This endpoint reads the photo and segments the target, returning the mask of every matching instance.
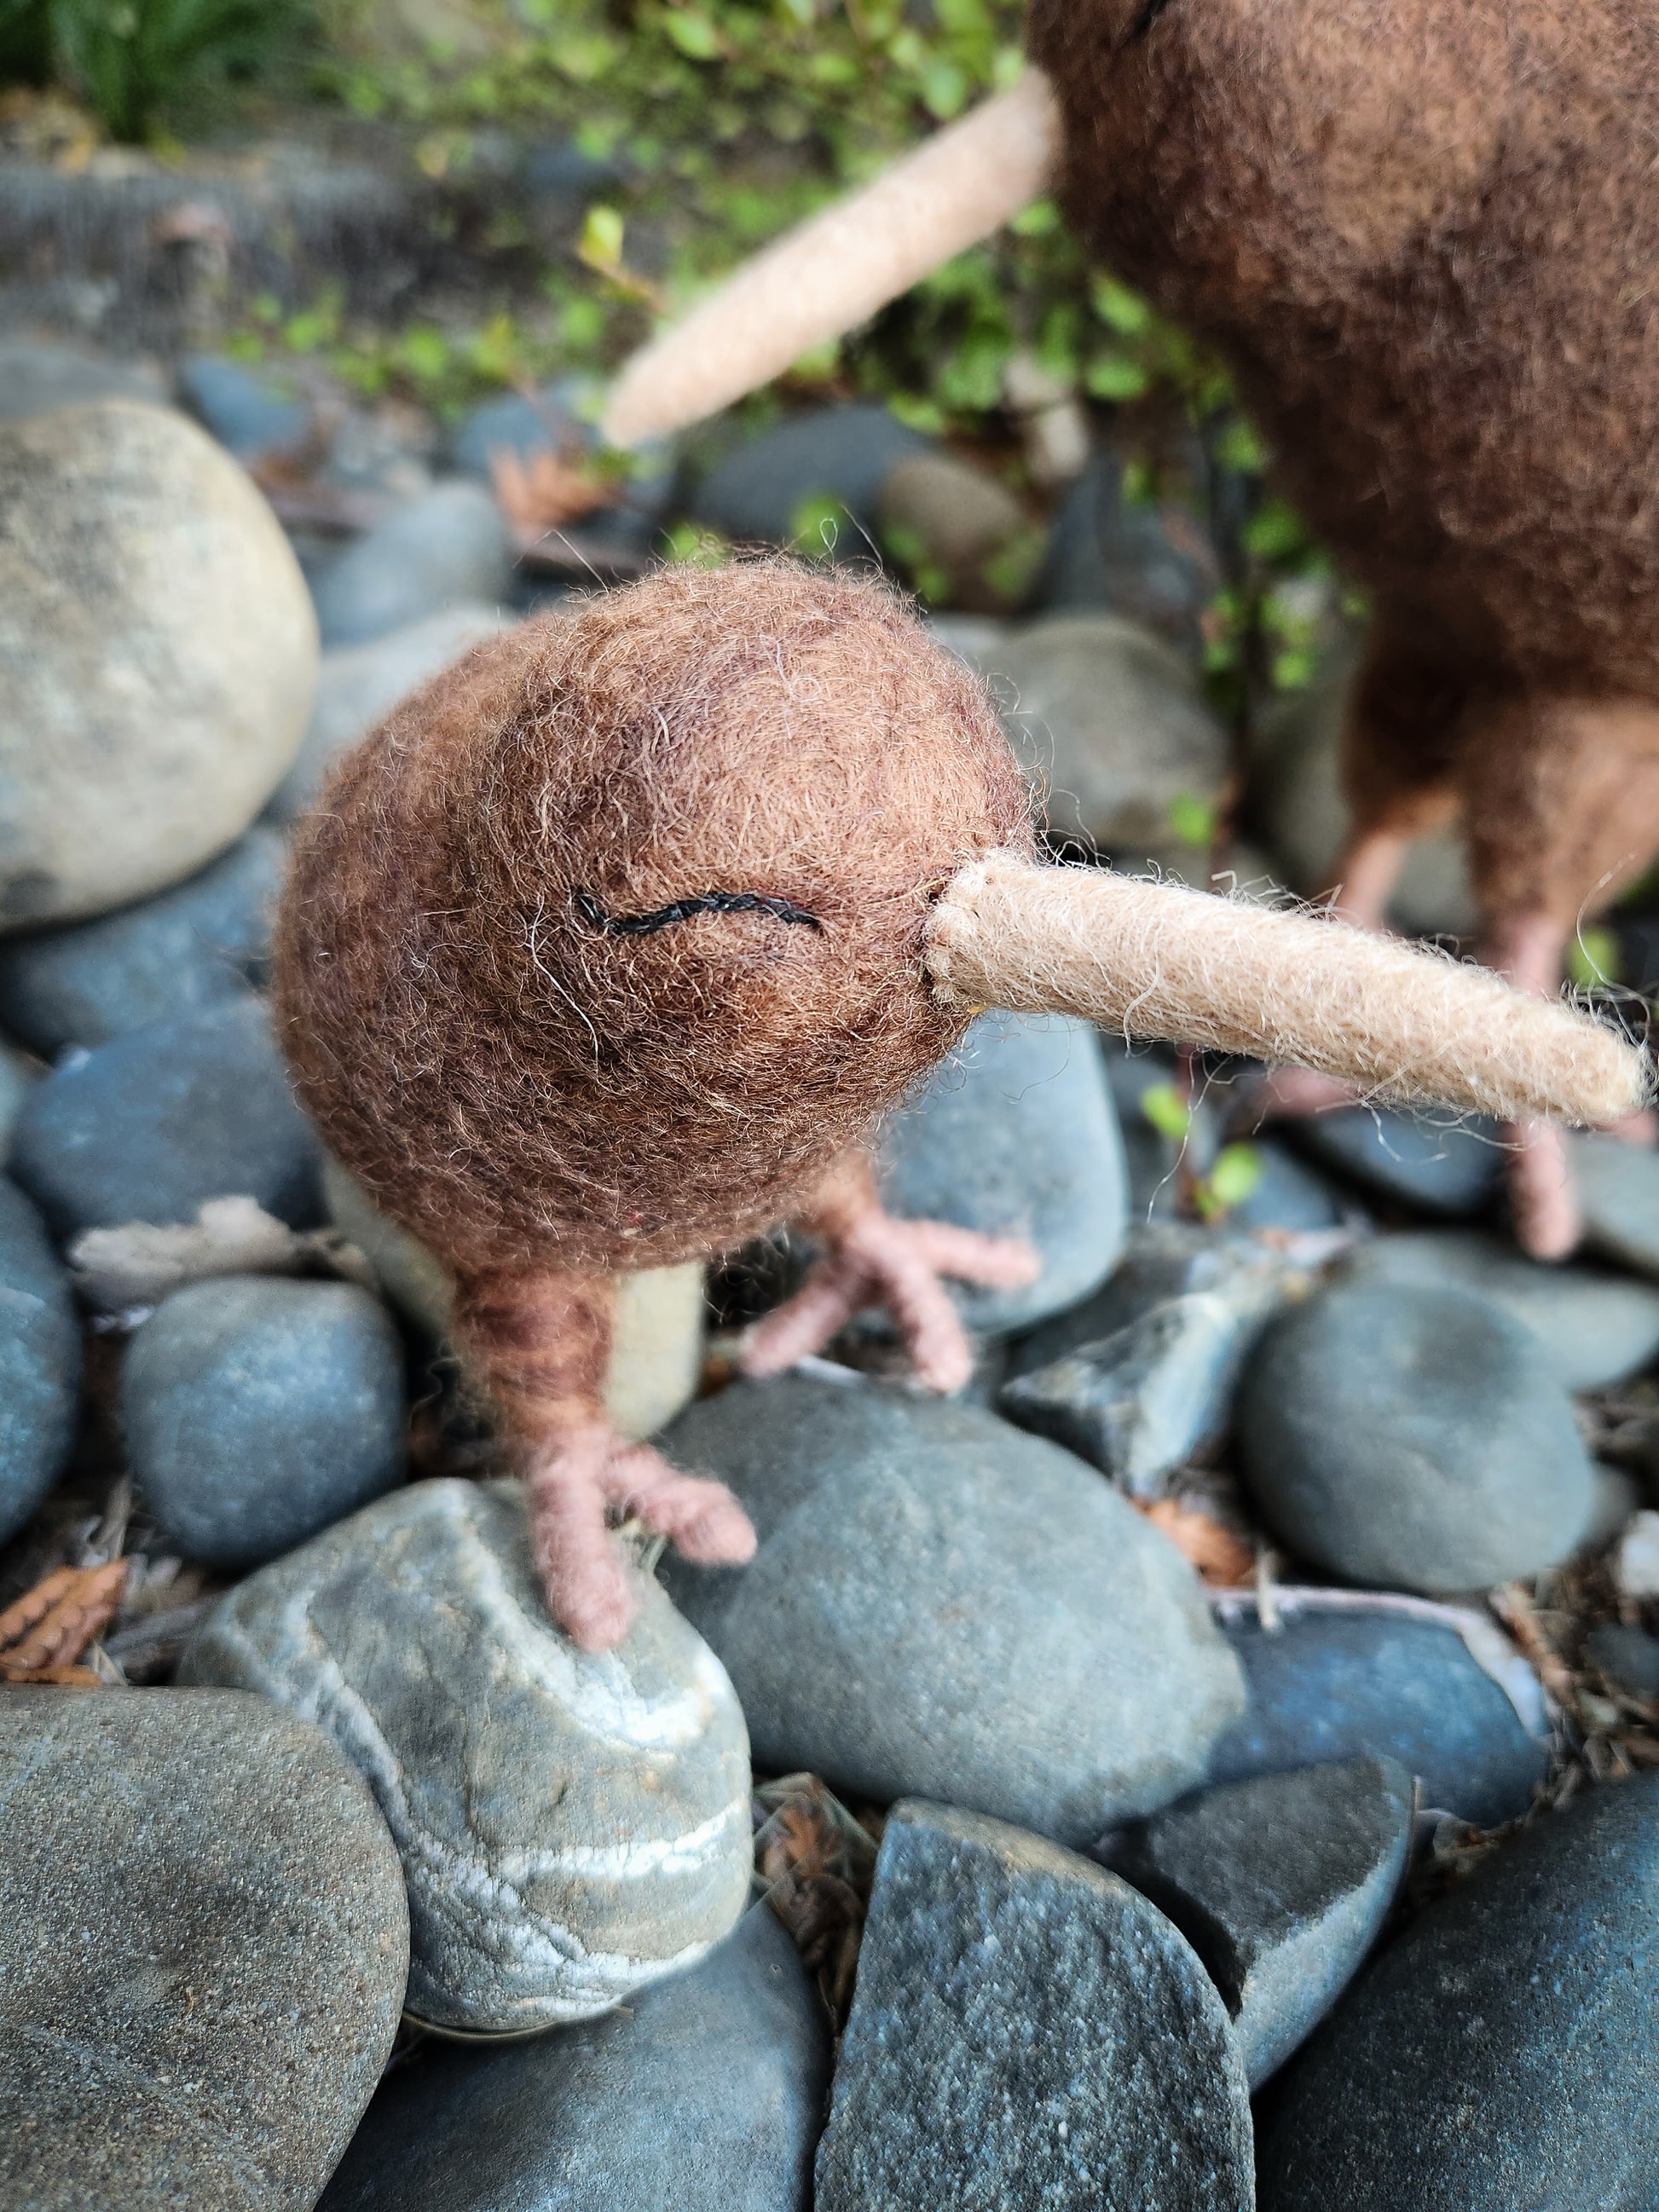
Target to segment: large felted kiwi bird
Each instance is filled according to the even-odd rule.
[[[611,434],[625,442],[720,406],[854,323],[1052,185],[1098,255],[1230,361],[1243,398],[1269,438],[1284,489],[1375,599],[1370,646],[1349,699],[1344,763],[1354,830],[1340,866],[1345,912],[1376,926],[1410,841],[1455,816],[1465,823],[1489,959],[1525,988],[1554,994],[1570,932],[1659,850],[1659,176],[1655,140],[1659,15],[1645,0],[1031,0],[1025,80],[768,253],[626,370],[612,401]],[[1540,1257],[1570,1249],[1578,1225],[1559,1132],[1535,1121],[1517,1127],[1510,1178],[1519,1236]],[[1281,1095],[1305,1107],[1331,1092],[1304,1082]]]
[[[994,1284],[1029,1279],[1036,1263],[1025,1247],[884,1212],[864,1146],[877,1118],[958,1040],[978,1006],[1072,1011],[1121,1030],[1297,1061],[1377,1092],[1515,1115],[1610,1120],[1644,1096],[1646,1061],[1620,1036],[1567,1007],[1523,996],[1492,975],[1342,925],[1085,869],[1037,866],[1025,792],[987,696],[895,596],[871,583],[775,562],[676,569],[490,640],[396,711],[336,773],[301,829],[278,926],[276,987],[281,1027],[303,1097],[337,1157],[389,1216],[426,1242],[454,1276],[456,1335],[489,1387],[526,1468],[535,1552],[554,1613],[580,1644],[604,1649],[624,1633],[633,1601],[607,1511],[635,1512],[695,1559],[741,1560],[754,1540],[736,1500],[613,1431],[602,1403],[616,1273],[718,1253],[787,1219],[808,1226],[826,1253],[796,1297],[753,1331],[746,1364],[766,1374],[816,1349],[862,1306],[889,1307],[924,1382],[947,1390],[967,1379],[969,1354],[940,1276]]]

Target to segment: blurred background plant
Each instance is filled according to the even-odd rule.
[[[55,82],[82,100],[112,140],[131,144],[152,139],[163,129],[201,118],[216,94],[292,63],[312,16],[307,0],[0,0],[0,81],[39,85]]]
[[[243,106],[293,89],[371,130],[454,205],[487,202],[507,144],[531,149],[574,209],[568,233],[550,246],[510,205],[490,204],[467,244],[502,270],[499,297],[476,300],[471,315],[356,321],[334,289],[295,302],[265,292],[248,301],[228,349],[245,360],[313,360],[363,397],[400,396],[451,416],[492,392],[614,365],[663,313],[678,312],[738,258],[1018,73],[1021,60],[1018,0],[0,0],[0,76],[10,82],[57,81],[87,106],[112,139],[158,143],[217,113],[222,136]],[[1264,459],[1216,362],[1108,272],[1091,270],[1052,203],[1042,202],[994,240],[959,256],[857,334],[798,363],[790,376],[691,443],[691,465],[801,403],[870,399],[993,472],[1039,517],[1052,509],[1060,483],[1033,445],[1038,416],[1080,424],[1121,458],[1122,503],[1188,513],[1213,552],[1219,585],[1201,621],[1206,680],[1214,702],[1242,732],[1255,700],[1310,681],[1332,594],[1319,549],[1263,488]],[[945,589],[939,570],[897,529],[882,550],[925,599]]]

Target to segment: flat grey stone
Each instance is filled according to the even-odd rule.
[[[1109,609],[1150,628],[1187,653],[1194,653],[1200,642],[1199,618],[1220,580],[1212,562],[1172,542],[1158,508],[1123,499],[1121,462],[1115,453],[1097,453],[1060,504],[1051,532],[1048,555],[1034,594],[1036,605],[1051,612],[1077,609]]]
[[[0,932],[105,913],[161,890],[196,872],[245,832],[293,761],[311,705],[317,660],[317,630],[303,576],[283,532],[247,474],[194,424],[167,409],[114,398],[0,423]]]
[[[1444,1230],[1406,1232],[1372,1238],[1356,1246],[1345,1269],[1348,1280],[1467,1289],[1492,1302],[1532,1333],[1545,1371],[1569,1393],[1601,1389],[1644,1368],[1659,1351],[1659,1289],[1601,1269],[1541,1264],[1527,1259],[1508,1243],[1476,1231]]]
[[[897,1215],[942,1220],[994,1235],[1024,1237],[1036,1247],[1043,1263],[1039,1279],[1025,1290],[997,1291],[957,1286],[957,1302],[970,1328],[989,1333],[1024,1328],[1087,1296],[1110,1271],[1121,1251],[1127,1224],[1122,1148],[1093,1032],[1083,1023],[1057,1017],[1025,1019],[999,1014],[981,1018],[952,1057],[931,1074],[911,1103],[888,1121],[880,1141],[879,1170],[884,1202]]]
[[[397,2028],[408,1960],[408,1918],[398,1859],[368,1790],[321,1732],[260,1698],[222,1692],[9,1687],[0,1700],[0,2162],[4,2203],[20,2212],[174,2212],[185,2206],[234,2212],[308,2212],[373,2092]]]
[[[515,390],[473,406],[456,425],[448,449],[455,469],[487,483],[490,479],[492,457],[504,451],[523,459],[538,453],[591,449],[595,442],[592,431],[571,412],[556,386],[543,387],[532,398]]]
[[[1080,1346],[1048,1365],[1011,1379],[999,1393],[999,1408],[1017,1425],[1066,1446],[1102,1469],[1133,1498],[1153,1498],[1165,1494],[1166,1478],[1225,1429],[1235,1383],[1258,1326],[1214,1291],[1198,1291],[1164,1301],[1101,1341]]]
[[[1452,1219],[1468,1218],[1485,1212],[1496,1198],[1502,1181],[1504,1158],[1497,1124],[1474,1116],[1458,1121],[1433,1121],[1389,1109],[1353,1105],[1285,1121],[1279,1127],[1285,1139],[1319,1164],[1352,1177],[1365,1189],[1431,1215]]]
[[[853,2008],[837,2068],[830,2118],[817,2160],[817,2212],[1245,2212],[1254,2204],[1250,2117],[1240,2060],[1220,2002],[1184,1937],[1126,1882],[1048,1841],[984,1817],[911,1801],[892,1809],[878,1856]]]
[[[1544,1368],[1534,1334],[1495,1305],[1463,1290],[1365,1282],[1326,1291],[1276,1322],[1252,1355],[1237,1397],[1236,1436],[1251,1498],[1274,1534],[1295,1552],[1350,1580],[1437,1594],[1464,1591],[1535,1573],[1568,1555],[1583,1539],[1595,1512],[1595,1480],[1566,1395]]]
[[[694,1965],[737,1921],[750,1879],[748,1746],[742,1716],[722,1667],[653,1585],[641,1577],[639,1617],[621,1647],[603,1656],[580,1652],[550,1621],[533,1572],[519,1486],[442,1480],[397,1491],[236,1586],[191,1640],[179,1679],[255,1688],[317,1721],[334,1735],[374,1789],[404,1862],[413,1928],[409,2009],[439,2026],[482,2032],[520,2030],[592,2017],[658,1978]]]
[[[47,1058],[72,1044],[90,1048],[155,1023],[174,1019],[240,994],[260,975],[268,957],[271,922],[286,862],[285,847],[273,832],[255,829],[204,872],[137,906],[68,927],[0,939],[0,1019],[13,1034]]]
[[[294,452],[305,443],[311,428],[311,410],[303,400],[268,374],[260,374],[224,356],[199,353],[187,356],[179,368],[179,392],[194,414],[217,441],[238,458],[250,462],[265,454]]]
[[[30,1088],[46,1072],[36,1059],[4,1038],[0,1036],[0,1168],[3,1166],[9,1150],[12,1131]]]
[[[511,624],[495,606],[463,601],[360,644],[331,649],[321,656],[314,708],[297,757],[266,807],[265,819],[283,825],[293,822],[313,804],[329,770],[397,705],[478,643]]]
[[[1401,2212],[1401,2207],[1454,2206],[1462,2212],[1574,2212],[1651,2206],[1659,2166],[1654,1964],[1659,1951],[1659,1776],[1648,1774],[1591,1790],[1521,1832],[1424,1913],[1361,1977],[1291,2071],[1262,2150],[1262,2212]]]
[[[1113,1842],[1106,1863],[1139,1889],[1182,1930],[1215,1982],[1235,2028],[1250,2087],[1258,2088],[1301,2045],[1358,1971],[1380,1932],[1406,1868],[1413,1814],[1413,1778],[1396,1763],[1368,1759],[1315,1766],[1217,1788],[1170,1808]]]
[[[1585,1639],[1587,1654],[1616,1689],[1636,1698],[1659,1699],[1659,1639],[1637,1626],[1616,1624],[1603,1625],[1592,1630]]]
[[[75,1438],[82,1369],[81,1332],[70,1287],[37,1212],[14,1183],[0,1175],[0,1544],[29,1520],[67,1462]]]
[[[1605,1134],[1576,1133],[1569,1136],[1570,1158],[1584,1228],[1584,1251],[1646,1276],[1659,1276],[1659,1153]]]
[[[879,405],[865,404],[805,410],[738,447],[721,459],[696,488],[690,506],[694,520],[740,543],[790,544],[805,503],[831,501],[842,510],[836,550],[847,556],[870,557],[869,533],[877,528],[881,490],[893,465],[909,455],[930,451],[928,441]]]
[[[1193,839],[1180,825],[1182,802],[1216,806],[1231,769],[1228,737],[1206,707],[1191,668],[1163,639],[1115,614],[1072,612],[1048,616],[1004,637],[987,672],[1014,752],[1044,792],[1043,818],[1051,834],[1139,860],[1190,852]]]
[[[628,2005],[592,2022],[483,2051],[433,2043],[386,2081],[321,2203],[320,2212],[587,2212],[602,2204],[608,2212],[811,2212],[811,2162],[830,2075],[828,2017],[781,1925],[767,1906],[755,1905],[701,1966],[652,1985]]]
[[[1085,1346],[1113,1337],[1172,1301],[1205,1295],[1218,1299],[1243,1322],[1260,1329],[1285,1300],[1305,1292],[1310,1280],[1306,1270],[1289,1261],[1283,1252],[1252,1236],[1182,1221],[1159,1220],[1133,1224],[1117,1266],[1105,1281],[1085,1298],[1019,1338],[1010,1349],[1011,1372],[1021,1376],[1033,1373]]]
[[[1256,1178],[1246,1195],[1230,1208],[1225,1219],[1232,1228],[1271,1228],[1298,1232],[1315,1232],[1340,1226],[1357,1208],[1327,1181],[1275,1138],[1261,1136],[1250,1141],[1248,1148],[1256,1168]]]
[[[311,1227],[321,1218],[316,1139],[293,1096],[264,1001],[246,994],[183,1018],[122,1036],[60,1066],[30,1091],[14,1129],[10,1169],[61,1238],[93,1226],[191,1222],[205,1200],[227,1195],[251,1195],[267,1211],[296,1228]]]
[[[1155,1808],[1200,1781],[1213,1741],[1242,1709],[1239,1678],[1187,1562],[1108,1485],[1070,1455],[981,1412],[871,1385],[788,1376],[763,1386],[737,1385],[690,1408],[666,1431],[663,1448],[678,1464],[721,1476],[746,1505],[760,1541],[746,1568],[709,1571],[665,1559],[661,1571],[676,1601],[720,1656],[738,1688],[763,1769],[817,1771],[843,1796],[884,1802],[921,1790],[1079,1844],[1114,1821]]]
[[[0,342],[0,421],[15,421],[93,401],[118,399],[165,407],[167,403],[166,383],[160,372],[142,363],[118,360],[56,343],[28,339]]]
[[[1534,1727],[1528,1727],[1504,1687],[1477,1660],[1455,1627],[1377,1605],[1357,1607],[1352,1601],[1342,1607],[1298,1607],[1270,1632],[1249,1611],[1224,1624],[1224,1632],[1245,1673],[1249,1700],[1245,1716],[1220,1740],[1211,1759],[1211,1778],[1218,1784],[1364,1756],[1395,1760],[1420,1783],[1424,1803],[1480,1826],[1495,1826],[1527,1811],[1548,1766],[1547,1735],[1534,1683]]]
[[[226,1568],[246,1569],[291,1549],[401,1481],[404,1460],[404,1353],[397,1332],[380,1302],[355,1285],[233,1276],[189,1285],[171,1294],[131,1340],[124,1369],[121,1405],[133,1473],[166,1544],[188,1558]]]
[[[513,557],[505,525],[491,494],[470,479],[458,478],[436,484],[394,511],[338,556],[312,583],[323,645],[335,647],[362,643],[461,604],[495,605],[510,589]]]

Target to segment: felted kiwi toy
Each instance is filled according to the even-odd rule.
[[[1030,0],[1024,77],[762,254],[624,368],[613,390],[609,433],[622,442],[707,415],[854,325],[1049,190],[1093,253],[1224,360],[1272,453],[1275,482],[1373,604],[1369,644],[1349,693],[1342,766],[1352,830],[1331,874],[1349,918],[1378,927],[1412,840],[1461,823],[1488,959],[1522,986],[1553,995],[1575,929],[1659,856],[1659,174],[1653,149],[1659,9],[1626,0]],[[1580,1223],[1559,1132],[1534,1119],[1514,1128],[1507,1167],[1516,1235],[1537,1257],[1562,1257]],[[1295,1075],[1277,1091],[1283,1111],[1330,1103],[1333,1086]]]
[[[282,1031],[303,1099],[335,1154],[385,1212],[426,1243],[454,1277],[456,1337],[489,1388],[526,1471],[534,1550],[553,1613],[580,1645],[603,1650],[625,1633],[634,1601],[607,1512],[635,1514],[696,1560],[741,1561],[755,1540],[734,1498],[614,1431],[601,1405],[617,1272],[715,1255],[786,1220],[809,1227],[826,1254],[798,1295],[751,1331],[744,1364],[763,1376],[818,1348],[860,1307],[886,1305],[924,1382],[947,1391],[967,1380],[970,1355],[941,1278],[1012,1285],[1036,1270],[1026,1247],[883,1211],[865,1147],[876,1121],[957,1042],[978,1008],[1070,1011],[1115,1030],[1296,1061],[1383,1095],[1515,1115],[1604,1122],[1644,1098],[1647,1062],[1616,1033],[1565,1006],[1521,994],[1492,975],[1337,922],[1084,868],[1039,865],[1025,789],[986,694],[893,593],[873,582],[776,561],[675,568],[491,639],[396,710],[337,771],[301,830],[278,925],[276,991]]]

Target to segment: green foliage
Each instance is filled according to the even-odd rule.
[[[1264,1170],[1260,1148],[1245,1141],[1225,1146],[1218,1153],[1208,1174],[1197,1179],[1193,1193],[1193,1206],[1200,1219],[1210,1223],[1219,1219],[1245,1200],[1256,1189]]]
[[[150,137],[162,122],[227,83],[258,76],[295,51],[310,13],[303,0],[0,0],[0,77],[38,82],[55,75],[86,101],[114,139],[136,143]]]
[[[812,493],[804,497],[796,506],[790,517],[790,541],[793,550],[805,558],[827,560],[832,556],[841,538],[850,526],[846,509],[841,500],[828,493]]]
[[[330,81],[350,108],[404,126],[426,173],[464,186],[483,131],[562,137],[617,172],[573,237],[539,271],[542,301],[489,334],[418,328],[395,337],[340,330],[319,338],[313,317],[262,326],[260,343],[322,350],[359,390],[404,392],[440,410],[458,407],[499,383],[586,368],[603,376],[665,315],[678,315],[739,260],[991,91],[1006,88],[1021,69],[1021,0],[472,0],[492,36],[486,57],[336,60]],[[1203,618],[1207,684],[1216,707],[1242,730],[1260,693],[1310,682],[1331,595],[1322,556],[1291,511],[1263,495],[1264,455],[1216,362],[1111,272],[1092,268],[1050,200],[931,275],[862,329],[798,361],[782,385],[795,398],[874,398],[924,434],[1001,451],[1018,489],[1010,373],[1036,366],[1056,396],[1072,395],[1096,414],[1128,458],[1125,498],[1186,510],[1221,547],[1223,585]],[[951,583],[920,545],[884,547],[924,600],[947,603]],[[1035,540],[999,553],[992,591],[1012,603],[1038,550]],[[744,428],[757,429],[787,404],[775,391],[742,403]],[[814,512],[796,535],[805,550],[822,554],[828,515]]]
[[[1190,1131],[1192,1118],[1191,1107],[1173,1081],[1151,1085],[1140,1095],[1139,1109],[1143,1117],[1157,1133],[1172,1142],[1184,1143]]]
[[[1572,984],[1581,990],[1594,990],[1619,981],[1619,957],[1617,939],[1613,932],[1602,927],[1581,927],[1570,941],[1567,954],[1568,976]]]
[[[1195,794],[1178,793],[1168,804],[1167,817],[1171,830],[1182,844],[1206,849],[1215,842],[1218,826],[1215,809],[1210,803]]]

